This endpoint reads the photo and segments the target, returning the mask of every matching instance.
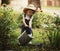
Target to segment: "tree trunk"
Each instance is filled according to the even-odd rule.
[[[10,0],[1,0],[1,6],[3,4],[7,4],[7,6],[10,2]]]
[[[28,4],[32,4],[35,5],[36,8],[40,8],[41,10],[41,1],[39,0],[28,0]]]

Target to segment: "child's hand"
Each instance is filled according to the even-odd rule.
[[[30,27],[27,25],[25,25],[25,27]]]
[[[28,27],[31,28],[31,26]]]

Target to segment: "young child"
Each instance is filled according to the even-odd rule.
[[[32,25],[33,15],[35,13],[36,9],[34,6],[34,5],[31,4],[29,5],[25,8],[24,7],[23,13],[24,11],[23,20],[22,30],[21,32],[22,34],[25,30],[27,34],[32,35],[33,35],[32,29]]]

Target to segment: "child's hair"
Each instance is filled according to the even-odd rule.
[[[26,17],[26,13],[24,13],[24,17]],[[30,19],[32,16],[31,14]]]

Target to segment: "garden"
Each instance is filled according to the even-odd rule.
[[[26,45],[28,46],[20,46],[19,43],[18,38],[17,40],[18,36],[20,36],[21,29],[22,23],[22,15],[24,14],[13,10],[12,8],[8,8],[4,7],[5,8],[0,8],[0,50],[4,50],[2,49],[6,50],[19,51],[60,51],[60,19],[59,15],[55,14],[55,16],[53,16],[46,12],[37,12],[32,16],[34,17],[32,25],[33,25],[32,28],[33,26],[33,31],[34,39],[32,39],[32,44],[35,44],[35,46],[31,45],[32,46]],[[36,45],[38,44],[42,44],[42,46]]]

